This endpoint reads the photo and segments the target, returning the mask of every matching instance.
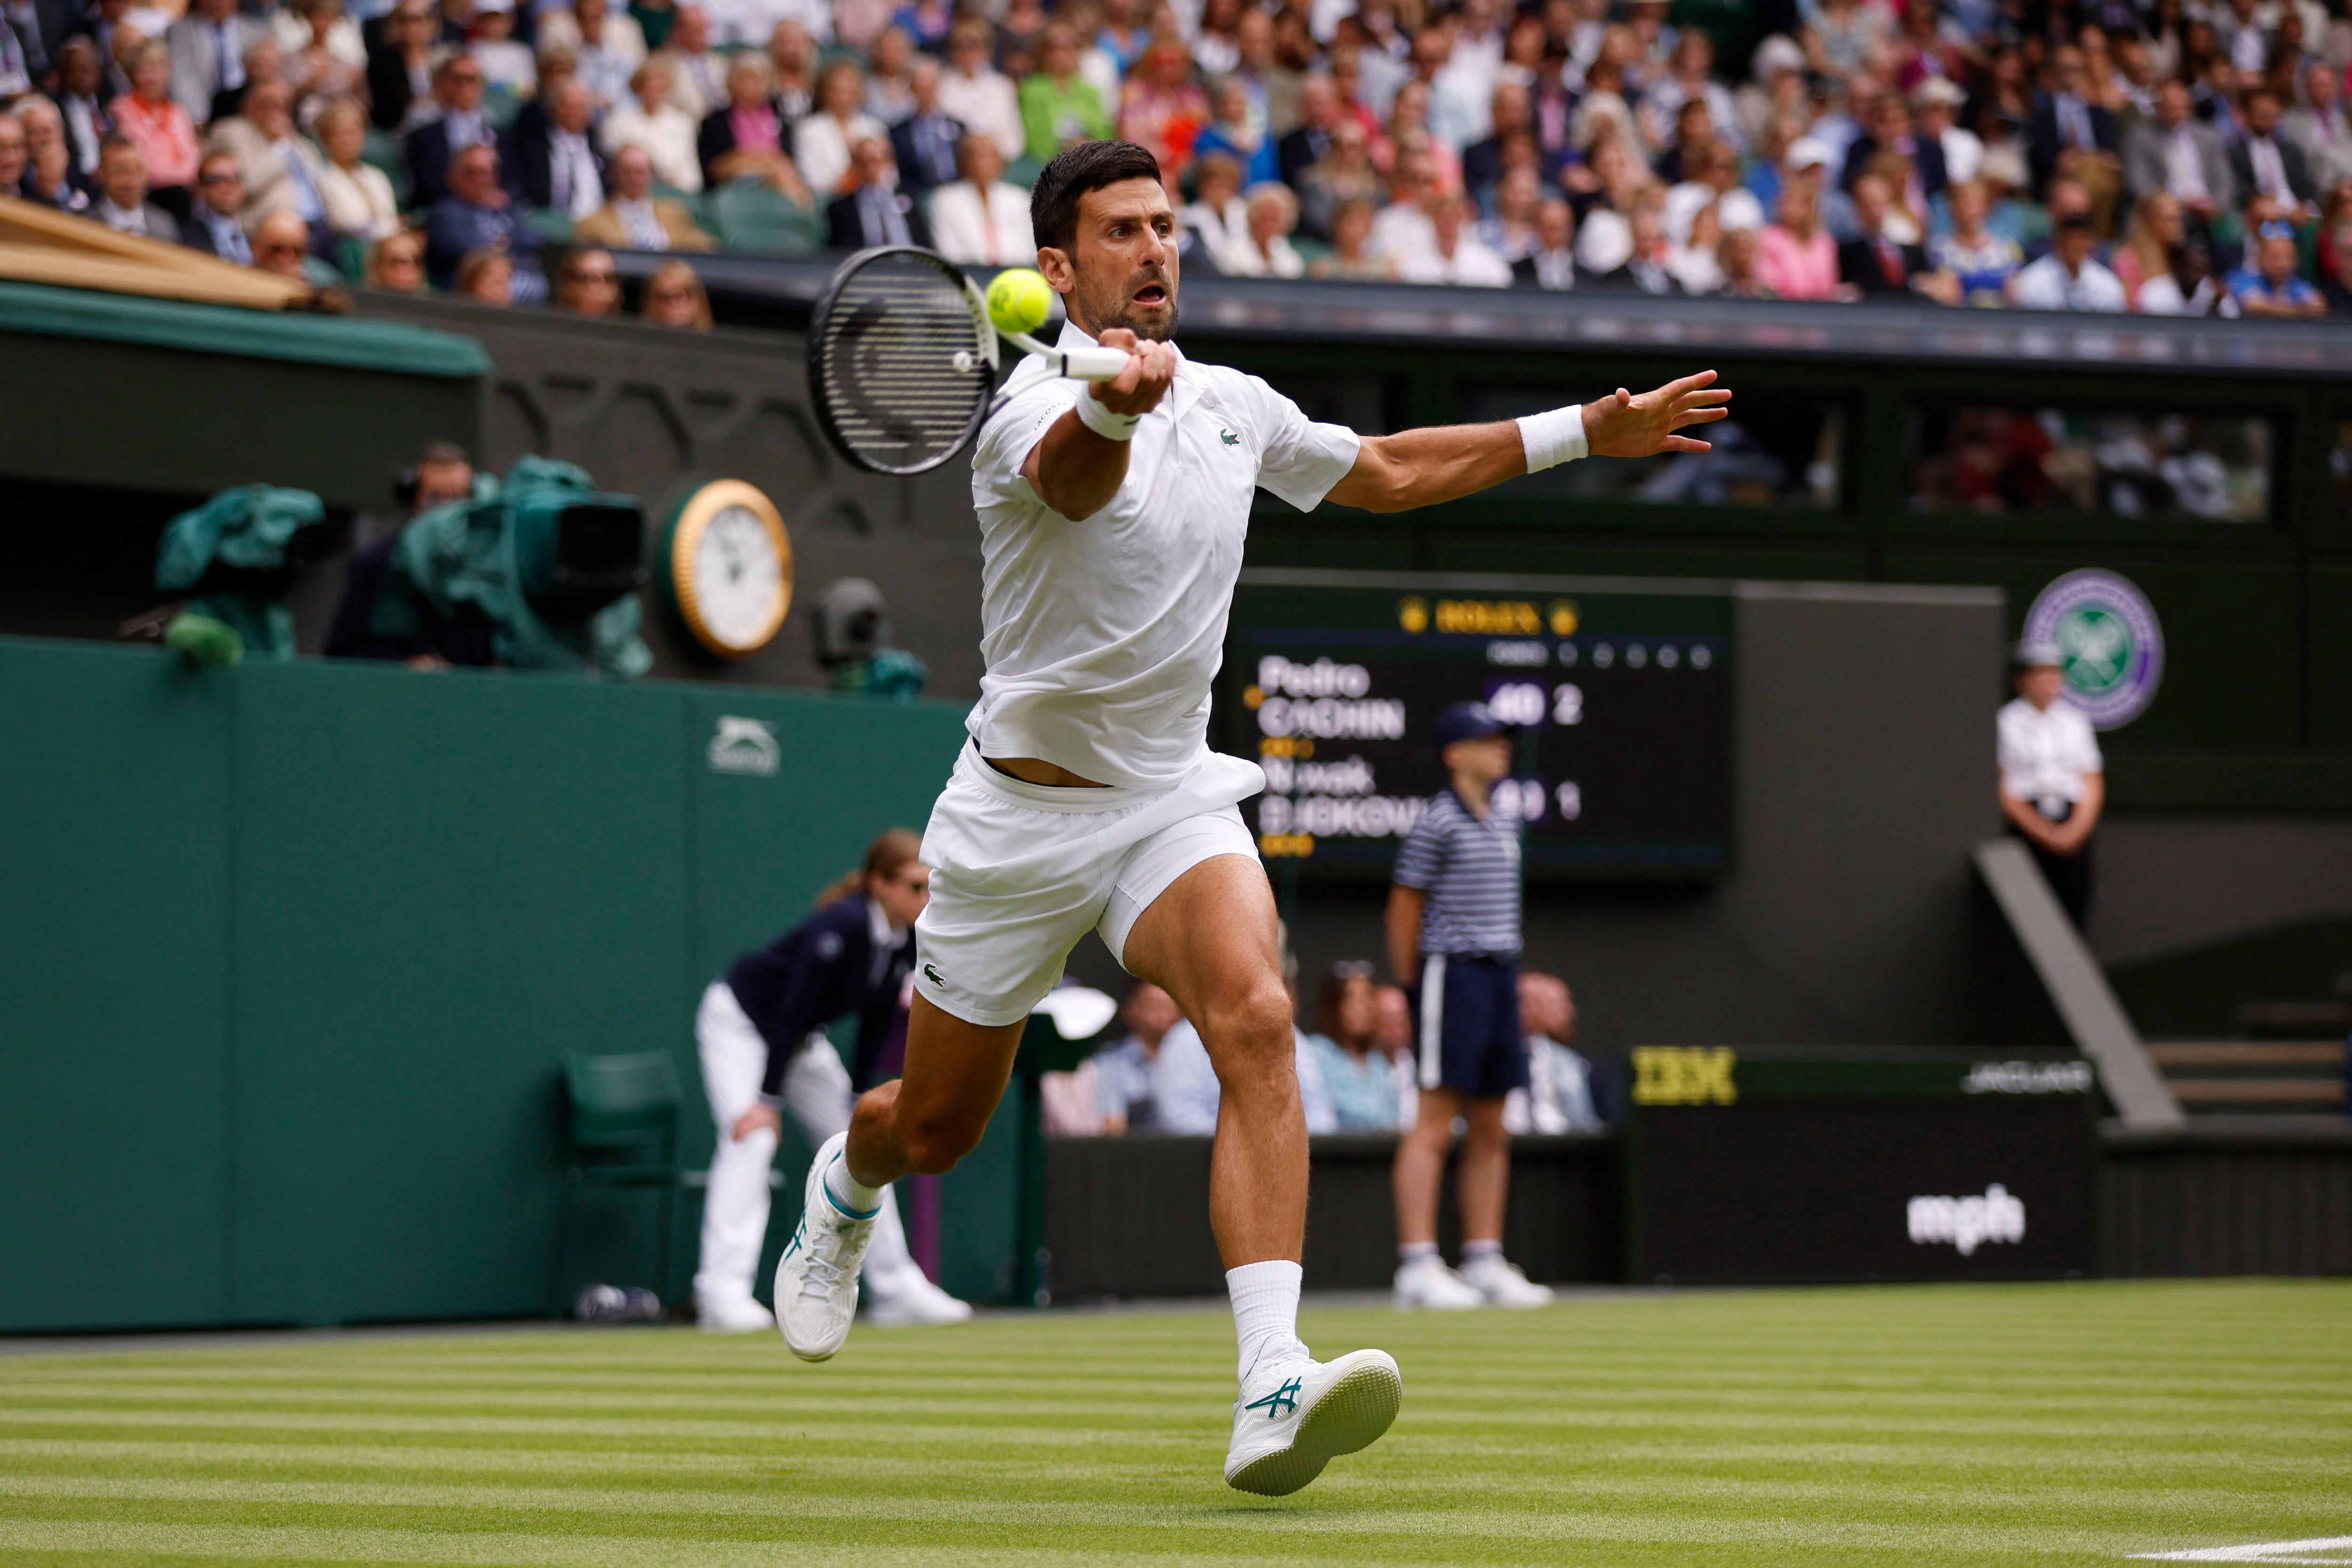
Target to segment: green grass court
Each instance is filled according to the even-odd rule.
[[[1393,1351],[1406,1373],[1405,1408],[1390,1437],[1291,1500],[1251,1500],[1222,1486],[1234,1341],[1223,1310],[1002,1315],[955,1330],[858,1331],[836,1363],[801,1366],[772,1338],[710,1339],[688,1331],[563,1331],[287,1339],[0,1357],[0,1562],[48,1563],[860,1564],[1303,1562],[1596,1564],[2110,1564],[2141,1552],[2352,1535],[2352,1283],[2242,1282],[1594,1294],[1537,1313],[1447,1318],[1310,1307],[1301,1331],[1321,1354],[1371,1342]],[[2352,1563],[2352,1549],[2299,1558]]]

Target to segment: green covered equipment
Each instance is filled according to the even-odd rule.
[[[178,515],[166,528],[159,546],[155,578],[159,590],[191,595],[183,616],[214,623],[233,634],[239,649],[273,661],[291,660],[296,652],[293,617],[285,602],[287,592],[318,553],[325,509],[320,496],[309,491],[256,484],[226,489],[194,510]],[[230,644],[205,626],[203,637],[192,629],[166,639],[196,663],[236,663],[238,653],[223,654]]]

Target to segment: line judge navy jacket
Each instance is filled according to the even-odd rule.
[[[892,1026],[898,994],[913,963],[914,944],[911,929],[883,960],[877,978],[866,897],[857,894],[827,905],[769,944],[740,956],[726,974],[727,984],[770,1048],[761,1093],[772,1098],[780,1094],[783,1070],[813,1033],[835,1019],[855,1012],[859,1019],[854,1081],[863,1086]]]

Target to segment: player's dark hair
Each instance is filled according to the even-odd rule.
[[[1153,153],[1132,142],[1108,140],[1077,143],[1058,153],[1041,172],[1033,189],[1031,216],[1034,234],[1040,245],[1067,251],[1075,245],[1079,201],[1085,194],[1138,177],[1160,184],[1160,169]]]

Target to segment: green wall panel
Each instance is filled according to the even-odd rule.
[[[242,682],[236,752],[237,1062],[236,1312],[246,1319],[305,1321],[530,1311],[544,1303],[562,1150],[558,1076],[564,1053],[638,1051],[673,1037],[682,1011],[687,876],[676,691],[459,672],[423,680],[405,671],[306,663],[254,672]]]
[[[192,679],[154,654],[89,645],[51,645],[0,640],[0,1102],[9,1124],[0,1152],[0,1331],[57,1326],[125,1327],[216,1321],[227,1305],[227,745],[232,691],[226,684]]]

